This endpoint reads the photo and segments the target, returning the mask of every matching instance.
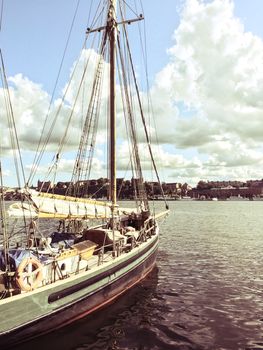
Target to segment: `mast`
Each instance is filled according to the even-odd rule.
[[[115,75],[116,65],[116,25],[117,27],[116,18],[116,0],[110,0],[109,5],[109,10],[107,26],[110,44],[110,145],[109,149],[110,175],[110,199],[112,202],[112,210],[114,215],[114,209],[116,206],[116,103],[115,99],[116,95],[116,79]]]
[[[109,194],[109,198],[111,202],[112,218],[112,227],[114,230],[114,217],[116,213],[117,203],[116,164],[116,57],[117,35],[117,28],[118,24],[130,24],[137,21],[144,19],[142,15],[134,19],[123,20],[117,24],[116,8],[117,9],[117,0],[108,0],[108,10],[106,26],[98,27],[100,28],[92,29],[88,28],[86,33],[91,33],[97,31],[106,30],[106,34],[109,44],[109,60],[110,72],[109,76],[110,80],[109,85],[109,132],[108,164],[110,172],[109,176],[110,184]],[[139,88],[136,86],[137,90]]]

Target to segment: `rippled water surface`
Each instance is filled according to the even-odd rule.
[[[130,291],[113,305],[66,328],[17,348],[57,349],[95,349],[152,349],[156,350],[177,349],[216,349],[250,350],[263,349],[263,281],[262,276],[263,254],[263,202],[226,202],[178,201],[170,203],[171,213],[161,227],[161,235],[157,267],[144,282]]]

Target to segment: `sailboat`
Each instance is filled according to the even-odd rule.
[[[7,207],[2,189],[0,202],[2,243],[0,250],[0,347],[20,343],[67,325],[115,301],[124,293],[144,279],[155,267],[159,242],[159,223],[169,212],[167,205],[161,213],[152,209],[148,201],[143,180],[134,117],[133,104],[137,103],[136,114],[140,116],[146,136],[146,143],[158,181],[160,181],[155,164],[141,98],[132,61],[130,47],[122,54],[120,45],[121,33],[124,40],[128,44],[127,25],[143,20],[142,14],[129,20],[124,18],[126,1],[108,0],[106,8],[106,14],[100,11],[104,21],[102,25],[87,29],[86,37],[99,32],[101,40],[87,111],[82,126],[72,177],[64,193],[56,193],[48,186],[41,185],[36,190],[29,185],[29,180],[25,180],[19,191],[21,201],[17,201]],[[109,68],[109,120],[107,124],[109,128],[109,182],[103,183],[109,190],[108,200],[104,201],[89,196],[89,183],[87,179],[92,167],[92,156],[94,152],[98,122],[96,118],[101,112],[98,94],[102,90],[103,63]],[[116,133],[116,72],[119,68],[118,84],[124,83],[121,92],[126,109],[124,120],[132,140],[130,146],[135,161],[131,163],[136,175],[133,179],[134,191],[134,206],[130,208],[120,205],[117,199],[116,171],[118,135]],[[13,144],[19,160],[17,164],[24,168],[19,149],[19,138],[16,129],[6,78],[4,80],[8,112],[11,116],[9,129],[13,131]],[[48,169],[57,170],[62,151],[60,140],[59,150],[54,157],[54,165]],[[43,149],[39,146],[32,172],[40,162],[39,154],[44,153]],[[67,123],[63,140],[68,139],[70,127]],[[130,90],[131,78],[133,78],[134,93]],[[55,124],[51,125],[52,132],[56,131]],[[48,145],[48,140],[41,141],[44,146]],[[1,168],[1,184],[3,190],[2,172]],[[127,77],[127,63],[130,69]],[[71,113],[69,121],[74,119]],[[15,226],[10,226],[13,219]],[[116,17],[120,12],[120,20]],[[18,236],[23,238],[17,242]],[[4,68],[2,59],[2,73]]]

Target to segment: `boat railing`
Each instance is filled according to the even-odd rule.
[[[164,213],[162,213],[155,216],[151,216],[144,221],[143,226],[139,232],[137,239],[131,235],[129,242],[124,243],[124,240],[120,240],[115,242],[115,248],[113,242],[108,244],[104,244],[94,249],[93,256],[97,255],[97,259],[93,262],[98,266],[111,259],[119,256],[123,253],[131,250],[141,242],[145,242],[148,238],[155,234],[157,224],[155,219],[165,215],[168,214],[168,210]],[[101,226],[100,224],[95,228],[100,228]],[[62,277],[64,275],[61,273]]]
[[[144,226],[142,229],[138,238],[139,241],[139,239],[146,240],[148,236],[149,238],[155,232],[157,224],[156,220],[166,216],[169,214],[169,210],[168,210],[161,212],[153,216],[151,216],[144,221]]]

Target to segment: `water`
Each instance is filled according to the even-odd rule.
[[[167,350],[173,349],[250,350],[263,349],[263,280],[262,275],[263,253],[263,202],[205,202],[178,201],[170,203],[171,213],[162,226],[162,231],[157,266],[149,278],[122,297],[117,303],[68,327],[36,340],[16,349],[26,349],[35,347],[39,350],[50,348],[58,350],[110,349]]]

